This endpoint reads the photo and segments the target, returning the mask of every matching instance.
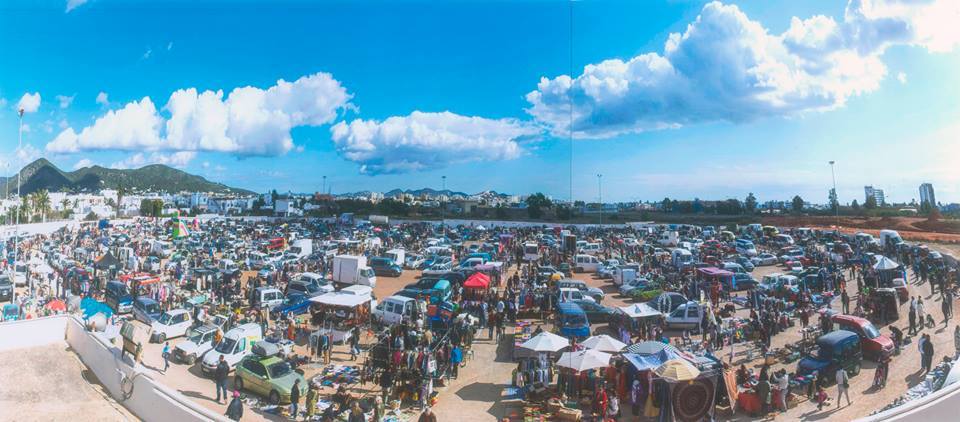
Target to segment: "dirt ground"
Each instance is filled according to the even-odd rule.
[[[499,346],[486,339],[484,330],[474,345],[472,360],[460,372],[460,377],[444,387],[438,388],[441,397],[434,409],[440,420],[490,421],[507,416],[516,411],[505,406],[500,397],[503,388],[509,385],[511,371],[515,365],[511,358],[512,330],[508,328],[507,337]],[[733,416],[718,415],[718,419],[733,421],[767,419],[812,421],[824,419],[837,420],[848,420],[866,416],[902,395],[908,388],[922,381],[919,351],[916,346],[918,337],[914,336],[911,343],[905,346],[901,354],[894,358],[886,387],[880,391],[871,387],[875,364],[865,360],[860,375],[852,377],[850,393],[852,405],[834,406],[817,412],[815,405],[804,398],[788,412],[766,418],[756,418],[740,413]],[[197,366],[190,367],[172,362],[169,371],[162,373],[161,345],[149,344],[145,346],[143,362],[162,382],[211,409],[223,413],[226,407],[213,401],[215,394],[212,381],[201,376]],[[939,362],[945,356],[954,356],[953,335],[956,319],[944,328],[939,295],[931,295],[928,285],[919,286],[910,284],[911,294],[922,296],[928,311],[940,325],[923,331],[932,334],[935,348],[934,362]],[[624,306],[633,302],[618,295],[611,281],[597,279],[589,274],[575,274],[574,277],[604,290],[606,294],[602,304],[609,306]],[[417,279],[418,271],[407,271],[399,278],[379,277],[375,293],[378,298],[385,298]],[[737,367],[742,363],[760,370],[759,352],[738,344],[732,364]],[[792,328],[774,337],[772,347],[776,348],[800,340],[799,328]],[[282,417],[245,408],[244,420],[287,420]],[[332,356],[334,363],[350,364],[346,345],[337,345]],[[758,280],[764,275],[784,270],[777,266],[757,267],[753,274]],[[906,305],[901,305],[900,320],[895,323],[906,333]],[[358,394],[377,390],[369,383],[365,386],[355,386],[351,391]],[[960,247],[953,245],[933,245],[935,249],[956,253]],[[790,372],[797,370],[796,362],[789,364],[775,364],[773,369],[785,368]],[[308,379],[322,368],[318,365],[305,368]],[[855,307],[855,282],[848,286],[852,299],[851,307]],[[725,360],[729,360],[729,347],[719,352]],[[306,352],[306,345],[298,345],[295,350],[302,354]],[[889,335],[889,327],[879,327],[882,333]],[[835,396],[837,388],[829,387],[828,392]],[[740,308],[739,315],[746,316],[749,312]],[[835,300],[834,309],[840,309],[839,300]],[[174,345],[183,339],[173,339],[170,344]],[[604,326],[594,326],[595,330],[602,331]],[[748,361],[748,354],[758,358]],[[678,331],[670,335],[680,336]],[[228,387],[232,389],[232,378]]]
[[[99,384],[95,377],[64,344],[0,352],[0,421],[33,421],[70,420],[82,414],[81,420],[94,421],[129,421],[138,420],[123,407],[110,398],[108,393]]]

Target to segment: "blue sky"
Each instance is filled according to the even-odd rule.
[[[9,175],[27,159],[43,156],[67,170],[90,164],[119,167],[167,163],[224,183],[256,190],[318,191],[324,175],[334,192],[439,186],[443,174],[450,189],[472,192],[489,189],[514,193],[541,191],[563,199],[570,195],[569,104],[575,104],[573,190],[575,199],[597,199],[597,173],[602,173],[605,200],[656,200],[665,197],[717,199],[756,193],[760,199],[788,199],[797,193],[812,202],[825,202],[830,182],[829,160],[836,160],[840,200],[863,199],[863,184],[885,188],[889,200],[910,201],[921,182],[933,182],[941,202],[960,201],[960,173],[954,165],[960,139],[960,6],[951,0],[823,2],[582,1],[573,3],[573,85],[570,81],[570,5],[565,1],[417,2],[380,1],[282,2],[53,0],[2,2],[0,12],[0,150]],[[17,105],[26,105],[24,148],[17,152]]]

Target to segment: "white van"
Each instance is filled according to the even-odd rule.
[[[600,265],[600,260],[596,257],[592,255],[584,254],[577,254],[574,259],[574,272],[596,272]]]
[[[665,319],[668,329],[694,329],[700,325],[704,309],[704,305],[699,304],[696,302],[691,301],[681,305],[668,315]]]
[[[587,243],[580,248],[580,252],[584,254],[593,255],[599,254],[602,249],[600,243]]]
[[[163,313],[159,318],[151,323],[151,334],[150,339],[158,343],[162,343],[171,338],[183,336],[192,325],[193,321],[189,312],[183,309],[174,309]]]
[[[672,265],[678,269],[682,269],[688,266],[693,265],[693,257],[691,253],[688,249],[680,248],[672,249],[671,256]]]
[[[416,301],[412,298],[401,296],[390,296],[375,306],[372,312],[375,321],[388,326],[399,324],[402,320],[411,321],[414,315],[414,310],[416,306]]]
[[[382,256],[390,259],[397,265],[403,267],[405,263],[406,259],[406,251],[401,248],[396,249],[392,249],[385,252]]]
[[[661,234],[658,238],[658,242],[661,246],[670,247],[674,247],[678,246],[679,240],[679,233],[675,231],[668,231]]]
[[[267,287],[262,287],[255,289],[253,293],[255,306],[270,308],[283,303],[284,299],[284,295],[279,289]]]
[[[539,250],[539,245],[536,243],[528,242],[523,244],[523,257],[524,261],[531,262],[535,262],[540,259]]]
[[[209,374],[214,373],[219,362],[220,356],[223,356],[232,371],[242,359],[251,353],[253,345],[263,340],[262,330],[260,325],[255,323],[247,323],[232,329],[227,332],[220,343],[204,355],[201,362],[201,369],[204,374]]]
[[[571,301],[582,300],[591,302],[595,302],[597,301],[590,296],[584,294],[581,290],[567,287],[568,288],[559,288],[559,302],[567,302]]]
[[[232,274],[240,269],[233,260],[227,259],[223,259],[218,262],[218,267],[219,271],[223,274]]]

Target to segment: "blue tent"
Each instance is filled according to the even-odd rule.
[[[108,305],[91,298],[85,298],[81,300],[80,307],[83,315],[83,319],[88,319],[98,313],[103,313],[108,318],[112,317],[114,311]]]

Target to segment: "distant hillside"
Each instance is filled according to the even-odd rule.
[[[72,172],[64,172],[45,159],[41,158],[26,166],[21,171],[21,193],[25,195],[45,188],[49,191],[94,192],[103,189],[115,189],[120,185],[129,191],[179,192],[183,191],[225,193],[253,194],[252,192],[209,181],[203,177],[194,175],[160,164],[149,165],[138,169],[113,169],[96,166],[82,168]],[[0,178],[0,189],[9,189],[9,192],[15,192],[17,187],[17,174],[10,177]]]

